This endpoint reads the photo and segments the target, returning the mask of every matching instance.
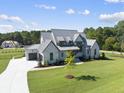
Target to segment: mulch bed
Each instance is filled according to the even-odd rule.
[[[72,75],[66,75],[65,78],[70,79],[76,78]]]

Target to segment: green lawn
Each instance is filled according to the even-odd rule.
[[[119,56],[117,56],[114,54],[108,54],[109,58],[113,59],[111,60],[96,60],[80,65],[76,66],[74,70],[73,68],[73,74],[77,77],[82,77],[80,76],[87,77],[88,74],[90,78],[81,78],[81,80],[75,79],[70,80],[65,78],[65,76],[67,71],[66,70],[62,68],[49,70],[41,71],[33,71],[28,73],[28,78],[30,93],[124,93],[124,58]],[[96,80],[91,80],[94,79]]]
[[[6,68],[9,62],[12,57],[18,58],[23,56],[24,54],[24,49],[19,48],[17,49],[0,49],[0,73],[2,73]]]

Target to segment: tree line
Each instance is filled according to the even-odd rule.
[[[113,27],[100,27],[96,28],[96,29],[92,27],[88,28],[85,28],[84,31],[85,35],[86,33],[87,38],[92,39],[96,39],[98,44],[99,44],[100,48],[100,49],[114,51],[120,51],[118,52],[124,51],[124,21],[120,21]]]
[[[23,31],[19,32],[20,31],[14,31],[16,32],[6,33],[0,33],[0,45],[1,45],[3,41],[10,40],[16,41],[20,43],[22,45],[28,45],[40,43],[40,31],[29,31],[31,32],[27,31]]]
[[[92,39],[96,39],[100,47],[100,49],[107,50],[116,51],[120,51],[118,52],[124,51],[124,21],[122,21],[118,22],[114,27],[100,27],[96,28],[96,29],[92,27],[88,28],[85,28],[84,30],[85,35],[86,33],[87,38]],[[21,45],[28,45],[40,43],[40,32],[42,31],[20,31],[22,32],[18,31],[14,31],[16,32],[6,33],[0,33],[0,45],[1,45],[3,41],[8,40],[18,41]]]

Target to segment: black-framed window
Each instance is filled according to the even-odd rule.
[[[70,41],[68,42],[69,46],[73,46],[74,44],[74,42],[72,41]]]
[[[76,41],[76,45],[78,46],[82,46],[82,44],[83,46],[82,41]]]
[[[97,52],[95,48],[94,50],[94,55],[96,55],[96,51]]]
[[[87,50],[87,54],[91,53],[90,52],[88,48]]]
[[[64,53],[62,51],[61,56],[62,57],[64,57]]]
[[[59,41],[58,45],[61,46],[66,46],[67,44],[67,42],[65,41]]]
[[[53,58],[53,53],[50,53],[50,59],[52,62]]]

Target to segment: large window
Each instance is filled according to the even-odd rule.
[[[50,53],[50,59],[52,62],[53,58],[53,53]]]
[[[90,54],[90,52],[88,48],[87,50],[87,54]]]
[[[97,52],[95,48],[94,50],[94,55],[96,55],[96,51]]]
[[[80,47],[81,46],[83,45],[81,41],[76,41],[76,45]]]
[[[64,53],[62,51],[61,56],[62,57],[64,57]]]

